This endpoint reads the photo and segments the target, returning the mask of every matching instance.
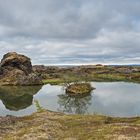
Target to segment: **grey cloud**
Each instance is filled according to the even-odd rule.
[[[27,55],[32,58],[34,64],[43,63],[43,64],[74,63],[139,63],[140,57],[140,46],[139,48],[140,40],[139,42],[140,34],[140,0],[116,0],[69,0],[42,0],[38,1],[30,0],[27,1],[23,0],[0,0],[0,47],[1,49],[0,54],[1,58],[3,54],[9,51],[16,51],[23,54]]]
[[[95,37],[98,32],[99,31],[107,26],[110,26],[111,22],[115,22],[114,24],[120,24],[118,20],[116,21],[115,21],[114,17],[120,18],[118,16],[118,12],[114,12],[111,6],[107,5],[108,2],[93,0],[95,1],[87,0],[83,1],[76,0],[76,3],[74,0],[68,1],[64,0],[58,1],[43,0],[41,1],[35,2],[32,0],[27,1],[19,0],[21,1],[15,0],[11,1],[5,0],[7,1],[2,3],[0,9],[1,9],[0,14],[2,18],[0,22],[3,27],[4,25],[4,28],[9,28],[9,30],[5,31],[7,36],[11,37],[12,36],[23,36],[41,38],[70,38],[75,39],[84,38]]]

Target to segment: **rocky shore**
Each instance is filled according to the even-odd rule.
[[[79,66],[63,67],[45,66],[41,65],[37,66],[38,65],[34,66],[33,67],[33,71],[39,74],[42,78],[44,83],[47,84],[47,83],[54,84],[58,84],[67,82],[82,81],[92,81],[107,82],[118,81],[133,82],[140,83],[140,66],[132,66],[134,65],[128,66],[120,66],[102,65],[87,65]]]

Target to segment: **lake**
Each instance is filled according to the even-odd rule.
[[[92,86],[96,88],[91,94],[91,95],[81,98],[74,98],[70,97],[66,94],[65,93],[64,89],[62,86],[54,85],[34,86],[20,87],[0,87],[0,116],[10,115],[21,116],[28,115],[34,112],[36,112],[37,109],[35,100],[39,103],[42,108],[54,111],[63,112],[69,114],[98,114],[111,116],[122,117],[129,117],[140,116],[140,84],[131,83],[123,82],[91,82]]]

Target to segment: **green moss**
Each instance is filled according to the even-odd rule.
[[[58,79],[55,78],[53,79],[51,79],[43,80],[44,85],[45,84],[49,84],[56,85],[64,82],[64,80],[60,79],[56,78]]]
[[[124,81],[128,79],[123,75],[115,74],[95,74],[92,76],[96,79],[106,80],[109,81],[107,80],[112,81]]]

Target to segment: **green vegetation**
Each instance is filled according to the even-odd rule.
[[[109,74],[93,74],[94,79],[98,81],[101,81],[99,80],[104,81],[129,81],[129,78],[124,75],[117,74],[113,73],[115,74],[111,74],[107,73]]]
[[[67,76],[67,78],[63,78],[63,75],[61,78],[57,78],[45,79],[43,81],[44,84],[59,85],[60,84],[68,83],[81,81],[82,79],[75,77],[73,77]]]
[[[37,110],[37,112],[41,112],[44,111],[43,106],[42,108],[38,100],[34,100],[35,105]]]
[[[49,79],[43,80],[43,83],[46,84],[50,84],[55,85],[60,84],[64,82],[62,79],[58,79],[57,77],[57,79],[55,78],[53,79]]]
[[[68,68],[54,68],[56,69],[51,72],[50,70],[49,73],[46,69],[46,72],[42,73],[43,81],[44,84],[48,84],[48,83],[52,84],[56,84],[67,83],[78,81],[98,81],[105,82],[118,81],[133,82],[140,83],[140,67],[136,67],[120,66],[116,67],[110,66],[101,66],[103,67],[96,66],[92,65],[94,66],[83,66]]]

